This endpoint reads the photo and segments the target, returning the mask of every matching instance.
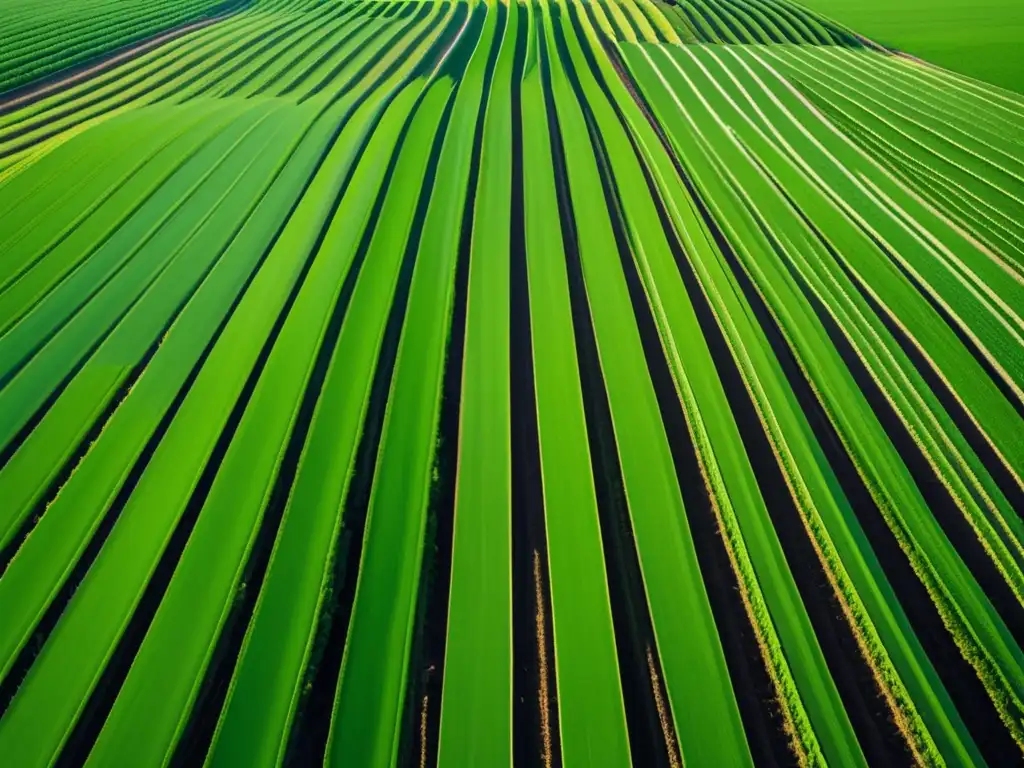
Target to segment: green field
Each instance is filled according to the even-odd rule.
[[[901,0],[895,3],[872,0],[804,0],[803,5],[842,23],[882,45],[902,51],[958,73],[1018,92],[1024,92],[1024,57],[1019,53],[1024,42],[1024,5],[1014,0],[939,0]]]
[[[20,87],[32,87],[49,77],[67,78],[68,70],[88,70],[114,57],[123,58],[141,48],[148,48],[217,19],[240,7],[241,3],[230,0],[186,0],[182,2],[163,0],[85,0],[79,3],[60,0],[2,0],[0,7],[4,22],[4,45],[0,55],[0,94]]]
[[[109,0],[78,6],[51,0],[39,8],[15,1],[0,64],[0,764],[15,766],[732,766],[1008,766],[1024,761],[1024,108],[1006,20],[998,33],[954,22],[971,57],[949,46],[938,10],[846,8],[839,0],[257,0],[240,6],[131,0],[118,27]]]

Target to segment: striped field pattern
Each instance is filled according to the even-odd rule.
[[[135,21],[110,24],[111,1],[0,2],[16,10],[0,54],[0,764],[7,766],[395,766],[1011,766],[1024,755],[1024,98],[882,47],[793,0],[256,0],[249,5],[131,0]]]

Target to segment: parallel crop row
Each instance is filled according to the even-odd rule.
[[[176,2],[169,0],[134,0],[126,3],[107,0],[90,0],[80,3],[68,3],[57,0],[42,3],[19,0],[4,0],[1,6],[4,22],[4,45],[0,57],[0,93],[25,85],[70,67],[86,64],[112,51],[124,48],[164,30],[220,14],[240,4],[203,0]]]
[[[352,2],[264,0],[25,98],[0,115],[0,749],[8,765],[397,765],[1009,765],[1022,759],[1024,725],[1024,98],[885,51],[795,4],[780,0]],[[41,76],[51,59],[66,67],[120,34],[98,1],[64,24],[60,2],[15,14],[0,90]],[[203,9],[139,2],[138,35],[159,35]]]
[[[788,0],[652,0],[683,40],[689,42],[736,44],[784,44],[859,47],[868,43],[840,25]]]

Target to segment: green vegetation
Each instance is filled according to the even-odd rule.
[[[27,85],[70,66],[89,64],[112,51],[119,52],[137,42],[178,27],[196,26],[238,5],[210,0],[190,0],[186,2],[170,2],[166,0],[130,0],[126,3],[103,0],[69,3],[59,0],[4,0],[0,7],[4,22],[4,47],[0,57],[0,92]]]
[[[425,2],[260,0],[243,7],[134,1],[118,11],[99,3],[9,4],[11,45],[0,54],[0,209],[0,753],[10,765],[610,765],[1003,766],[1021,761],[1024,732],[1024,101],[1013,93],[886,49],[888,45],[942,63],[938,13],[906,6],[906,36],[897,14],[849,15],[839,0],[469,0]],[[961,71],[1013,88],[1012,60],[974,70],[968,56]]]
[[[882,45],[894,48],[964,75],[1019,92],[1024,92],[1024,65],[1019,54],[1020,47],[1024,42],[1024,6],[1013,0],[990,0],[981,3],[970,0],[902,0],[898,4],[874,0],[803,0],[803,5],[851,28]]]

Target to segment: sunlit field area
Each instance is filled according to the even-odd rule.
[[[0,0],[0,715],[0,766],[454,766],[458,767],[1009,766],[1024,762],[1024,94],[1024,6],[972,6],[959,43],[935,42],[947,16],[917,0],[248,0]]]
[[[1008,0],[803,0],[807,7],[835,18],[896,51],[902,51],[966,75],[1019,92],[1024,91],[1024,3]]]

